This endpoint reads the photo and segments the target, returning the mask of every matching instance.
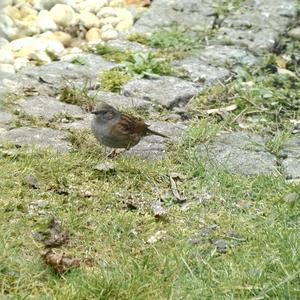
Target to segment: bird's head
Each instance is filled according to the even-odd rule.
[[[96,121],[100,123],[104,123],[118,119],[120,115],[119,111],[113,107],[105,103],[100,103],[102,104],[97,105],[93,111],[91,113],[95,115],[95,117]]]

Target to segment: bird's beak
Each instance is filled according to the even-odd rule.
[[[92,112],[91,110],[91,114],[96,114],[97,113],[94,109]]]

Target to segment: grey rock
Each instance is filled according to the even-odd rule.
[[[213,12],[214,14],[214,9],[212,1],[206,0],[198,1],[200,0],[154,0],[149,8],[141,17],[135,24],[135,29],[139,32],[151,32],[158,28],[169,26],[176,24],[187,28],[198,27],[207,28],[212,26],[214,19]]]
[[[222,253],[226,253],[227,251],[230,247],[230,243],[227,241],[223,239],[218,239],[213,242],[216,247],[217,252]]]
[[[247,31],[239,29],[225,28],[221,28],[216,36],[216,40],[221,43],[223,41],[229,41],[237,46],[245,47],[255,53],[259,53],[263,50],[271,50],[274,45],[276,41],[277,35],[275,31],[270,29],[265,29],[256,31],[254,30],[247,30]]]
[[[204,237],[208,236],[211,232],[219,228],[220,227],[216,224],[212,224],[208,226],[200,229],[200,235]]]
[[[154,216],[154,217],[158,218],[163,217],[167,214],[167,210],[163,207],[161,201],[152,201],[150,204],[151,211]]]
[[[37,178],[34,176],[30,174],[26,176],[25,175],[24,182],[25,183],[31,187],[35,189],[38,189],[40,186],[40,184]]]
[[[156,103],[168,108],[172,108],[176,106],[182,106],[186,105],[189,100],[203,89],[200,85],[195,83],[184,80],[178,78],[166,76],[163,76],[158,79],[141,79],[137,78],[133,79],[128,82],[122,87],[121,92],[124,96],[142,98],[142,99]]]
[[[284,201],[289,202],[291,203],[296,201],[300,199],[300,197],[299,193],[295,192],[291,192],[291,193],[286,194],[283,198]]]
[[[81,119],[85,116],[82,110],[79,106],[63,103],[52,97],[46,96],[40,95],[42,96],[35,96],[20,100],[15,103],[20,107],[22,111],[31,116],[36,117],[40,117],[46,120],[50,120],[54,118],[57,114],[66,114],[72,118]]]
[[[117,39],[115,40],[111,40],[106,43],[108,46],[119,49],[125,51],[129,51],[141,53],[146,53],[152,51],[153,49],[146,47],[146,46],[139,43],[121,39]]]
[[[199,153],[209,167],[221,167],[227,169],[232,172],[243,175],[253,175],[273,173],[276,169],[276,157],[264,150],[264,146],[265,142],[263,138],[257,135],[250,133],[238,131],[239,132],[225,133],[218,137],[210,143],[206,145],[202,144],[199,148]]]
[[[291,157],[286,159],[282,162],[282,165],[285,176],[289,179],[296,179],[300,178],[300,159]]]
[[[4,111],[0,111],[0,127],[2,127],[4,125],[8,124],[14,120],[15,118],[12,114]]]
[[[50,148],[59,152],[65,152],[71,150],[71,144],[66,141],[68,137],[66,133],[60,132],[60,131],[48,128],[39,128],[21,127],[19,128],[13,129],[5,132],[0,135],[0,144],[4,144],[8,142],[13,144],[17,146],[35,146],[39,148]]]
[[[140,108],[149,109],[154,105],[151,102],[140,98],[134,97],[126,97],[122,95],[116,93],[100,91],[90,91],[88,96],[94,97],[97,102],[105,102],[113,106],[115,106],[119,108],[134,108],[132,107]]]
[[[288,140],[285,144],[283,144],[281,148],[280,155],[284,158],[282,165],[284,173],[285,174],[287,178],[292,179],[300,178],[300,135],[296,135]]]
[[[300,26],[295,28],[294,28],[289,31],[288,34],[289,36],[297,40],[300,40]]]
[[[171,138],[168,139],[157,136],[152,135],[146,137],[135,146],[125,153],[127,154],[139,156],[144,158],[157,159],[161,158],[165,154],[167,150],[167,144],[169,140],[175,142],[179,142],[182,138],[186,126],[182,124],[177,124],[165,122],[153,121],[146,121],[150,126],[150,128],[163,134]]]
[[[286,143],[281,146],[280,154],[284,157],[289,157],[300,158],[300,135],[296,135],[296,136],[291,137]]]
[[[76,87],[83,87],[92,88],[97,85],[99,80],[98,76],[100,72],[111,68],[116,65],[105,60],[100,56],[95,54],[86,53],[63,57],[63,61],[55,62],[40,66],[28,67],[20,70],[19,74],[23,77],[23,81],[34,80],[45,85],[49,85],[53,89],[58,90],[70,83]],[[76,58],[82,60],[83,64],[84,65],[72,63]]]
[[[203,82],[206,84],[212,84],[218,81],[222,81],[230,76],[230,72],[226,69],[221,67],[217,67],[207,64],[196,57],[191,57],[178,61],[174,61],[173,65],[175,69],[181,69],[185,71],[193,81],[198,82]]]
[[[64,123],[59,124],[59,128],[63,129],[67,129],[84,130],[88,129],[88,131],[91,127],[91,123],[93,116],[92,114],[87,114],[82,120],[78,120],[74,122],[70,122]]]
[[[208,64],[224,66],[224,65],[245,64],[252,65],[256,63],[258,59],[252,54],[248,51],[237,47],[232,46],[220,45],[212,45],[207,47],[202,51],[201,51],[196,55],[203,61]]]
[[[291,18],[295,17],[296,13],[296,1],[278,0],[273,1],[267,0],[268,1],[259,0],[257,1],[248,1],[243,4],[241,8],[235,11],[224,20],[222,27],[217,34],[217,40],[228,40],[236,45],[241,45],[257,53],[261,52],[263,50],[271,50],[279,34],[284,31]]]

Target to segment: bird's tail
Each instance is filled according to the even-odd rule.
[[[148,128],[147,131],[147,135],[155,135],[160,136],[165,138],[169,138],[169,137],[161,133],[155,131]]]

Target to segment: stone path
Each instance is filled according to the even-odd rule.
[[[32,94],[16,101],[14,111],[22,112],[29,116],[41,118],[46,121],[51,121],[59,114],[65,114],[71,117],[72,122],[58,124],[59,130],[48,128],[32,128],[28,127],[14,128],[10,126],[17,116],[0,110],[0,145],[9,142],[19,146],[30,145],[51,147],[58,151],[68,151],[72,148],[67,139],[69,129],[88,129],[91,117],[78,106],[60,102],[55,95],[68,84],[78,87],[85,87],[97,102],[104,100],[114,105],[126,108],[138,107],[153,111],[159,106],[170,109],[174,120],[178,118],[178,122],[150,122],[153,128],[172,136],[178,141],[186,128],[177,112],[186,106],[189,100],[208,86],[230,78],[235,65],[251,65],[259,63],[260,52],[269,50],[273,47],[279,34],[285,30],[289,22],[296,16],[297,6],[296,0],[244,0],[236,10],[227,12],[223,19],[218,21],[214,0],[154,0],[151,6],[135,24],[134,30],[138,32],[151,32],[155,29],[174,24],[189,28],[211,28],[217,24],[218,29],[204,48],[194,51],[192,55],[173,62],[174,68],[184,69],[189,76],[189,80],[170,76],[162,76],[156,79],[134,78],[122,86],[120,94],[99,91],[99,73],[117,66],[98,55],[89,53],[69,54],[57,61],[41,66],[32,66],[23,68],[13,76],[2,70],[0,74],[0,95],[4,95],[8,92],[20,95]],[[300,135],[292,137],[281,149],[281,157],[276,157],[267,151],[265,145],[266,141],[260,136],[245,132],[233,132],[222,134],[206,145],[199,145],[199,156],[210,164],[225,168],[232,172],[247,175],[267,174],[282,171],[287,178],[300,178]],[[147,157],[161,157],[166,151],[167,143],[162,137],[146,137],[142,142],[130,150],[128,154],[135,154]],[[151,50],[140,44],[119,39],[107,42],[110,46],[125,50],[129,49],[138,52],[146,52]],[[84,64],[73,64],[74,59],[84,61]]]

